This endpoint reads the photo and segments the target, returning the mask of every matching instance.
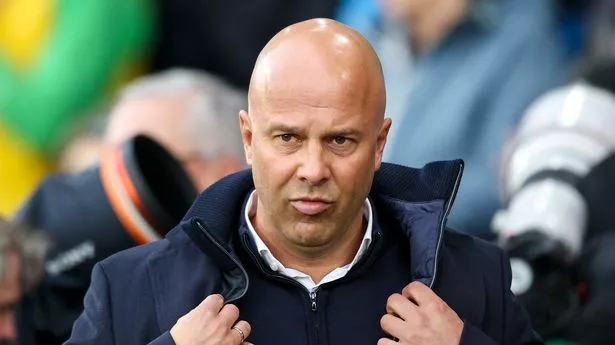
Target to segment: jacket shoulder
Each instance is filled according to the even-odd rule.
[[[146,244],[133,247],[120,251],[106,258],[99,263],[107,275],[115,277],[117,276],[134,277],[144,272],[154,262],[164,257],[170,260],[182,260],[183,250],[191,244],[187,241],[184,242],[170,241],[167,237],[159,240]],[[171,232],[177,233],[181,232],[181,228],[177,225]]]
[[[481,305],[486,301],[480,302],[478,297],[482,295],[491,301],[489,307],[495,306],[492,302],[504,295],[510,284],[510,267],[503,250],[494,244],[473,236],[452,231],[445,231],[439,261],[439,275],[438,280],[443,291],[460,294],[465,291],[468,297],[471,296],[476,299],[474,305]]]
[[[467,258],[472,261],[479,260],[478,266],[489,263],[500,263],[504,254],[503,250],[495,244],[474,236],[458,232],[447,228],[444,232],[443,242],[446,250],[451,252],[456,258]],[[493,268],[500,270],[501,266],[499,265]]]
[[[512,275],[509,258],[505,251],[493,243],[468,235],[451,231],[446,231],[444,236],[444,248],[441,259],[442,272],[446,272],[443,278],[439,283],[439,288],[447,301],[469,325],[476,327],[483,333],[498,343],[515,344],[543,344],[540,339],[533,330],[530,319],[524,308],[510,290]],[[476,343],[478,338],[468,335],[462,343]]]
[[[142,344],[149,343],[168,329],[161,327],[160,317],[164,315],[159,308],[157,301],[162,296],[166,296],[165,291],[160,291],[152,279],[152,264],[162,277],[168,275],[171,270],[162,265],[156,266],[154,259],[162,256],[170,262],[175,262],[180,256],[181,250],[177,250],[166,238],[149,244],[130,248],[112,255],[96,264],[93,269],[91,283],[84,299],[84,311],[74,324],[71,339],[66,344],[108,344],[112,343],[121,344]],[[170,277],[170,281],[176,281],[175,277]]]

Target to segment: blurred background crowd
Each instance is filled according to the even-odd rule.
[[[0,0],[0,218],[0,320],[0,339],[24,344],[61,344],[80,311],[92,264],[117,251],[158,239],[179,220],[197,194],[219,178],[245,167],[237,113],[247,105],[246,94],[252,68],[260,50],[277,31],[292,23],[315,17],[332,17],[356,29],[370,41],[381,59],[387,87],[387,116],[394,120],[385,151],[385,161],[421,168],[428,161],[462,158],[465,162],[464,178],[448,223],[454,230],[469,233],[502,246],[511,258],[514,291],[530,313],[537,331],[551,344],[615,344],[615,193],[615,0],[79,0]],[[22,283],[10,297],[8,280],[18,266]],[[16,265],[5,252],[18,252],[21,263]]]

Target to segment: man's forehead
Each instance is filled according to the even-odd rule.
[[[369,96],[365,90],[361,90],[361,83],[356,83],[356,88],[349,84],[345,85],[332,81],[319,85],[315,85],[305,82],[288,81],[280,83],[273,87],[267,87],[261,92],[252,94],[250,101],[249,110],[253,118],[257,120],[298,121],[318,120],[320,122],[327,122],[331,125],[352,122],[362,122],[384,116],[378,113],[378,109],[374,107],[374,103],[370,103]]]
[[[324,133],[339,132],[363,132],[372,123],[370,114],[365,113],[365,110],[357,109],[342,109],[310,106],[310,105],[297,104],[294,106],[279,107],[268,107],[256,108],[252,115],[255,127],[259,128],[266,131],[278,130],[296,132],[316,131]]]
[[[348,71],[341,69],[337,70],[315,63],[303,66],[290,64],[271,72],[261,83],[253,84],[249,96],[251,108],[267,110],[291,110],[298,107],[325,108],[356,111],[363,105],[363,101],[367,96],[368,87],[366,79],[358,76],[349,76]]]
[[[338,86],[324,86],[315,87],[308,85],[287,84],[287,87],[280,86],[275,88],[270,88],[265,92],[261,93],[250,102],[250,106],[257,110],[261,110],[269,112],[291,112],[297,109],[306,110],[318,111],[319,109],[326,110],[351,111],[356,112],[362,105],[360,100],[362,95],[353,94],[353,91],[348,88],[343,89]]]
[[[378,80],[371,81],[366,73],[360,73],[357,67],[352,67],[317,59],[310,61],[285,61],[274,68],[264,62],[262,71],[262,75],[256,77],[250,85],[249,96],[249,111],[254,114],[277,112],[291,113],[299,109],[306,111],[315,111],[319,109],[329,109],[362,114],[373,113],[381,101],[382,90],[378,90],[379,86]]]
[[[304,44],[288,44],[267,55],[257,63],[249,90],[250,94],[272,91],[279,93],[287,90],[295,93],[303,91],[310,92],[315,92],[322,89],[336,89],[342,92],[355,91],[359,89],[361,85],[356,85],[366,78],[364,64],[361,58],[353,55],[344,56],[334,51],[330,52],[309,42]]]

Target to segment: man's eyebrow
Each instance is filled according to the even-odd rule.
[[[358,130],[350,128],[343,128],[339,129],[333,129],[326,132],[326,137],[338,137],[336,136],[345,137],[360,137],[362,136],[362,132]]]
[[[272,123],[268,125],[267,126],[267,132],[271,133],[275,132],[294,133],[301,133],[303,130],[300,128],[295,126],[283,124],[284,123]]]
[[[267,133],[283,133],[302,134],[305,130],[300,127],[290,125],[276,122],[273,122],[267,125]],[[362,137],[362,132],[356,129],[350,128],[339,128],[337,129],[330,129],[325,132],[324,137],[330,138],[339,136],[346,137]]]

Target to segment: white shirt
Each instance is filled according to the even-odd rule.
[[[337,280],[345,276],[350,270],[361,258],[365,253],[369,246],[372,240],[372,233],[373,221],[372,208],[370,203],[366,198],[364,206],[364,216],[368,221],[364,236],[360,246],[352,261],[343,267],[339,267],[328,273],[317,285],[309,275],[294,269],[285,267],[280,261],[273,256],[271,252],[255,230],[250,220],[256,211],[256,207],[253,203],[255,195],[254,190],[250,196],[244,212],[249,231],[256,245],[259,254],[265,263],[269,265],[270,269],[294,280],[303,285],[308,291],[312,292],[320,285]]]

